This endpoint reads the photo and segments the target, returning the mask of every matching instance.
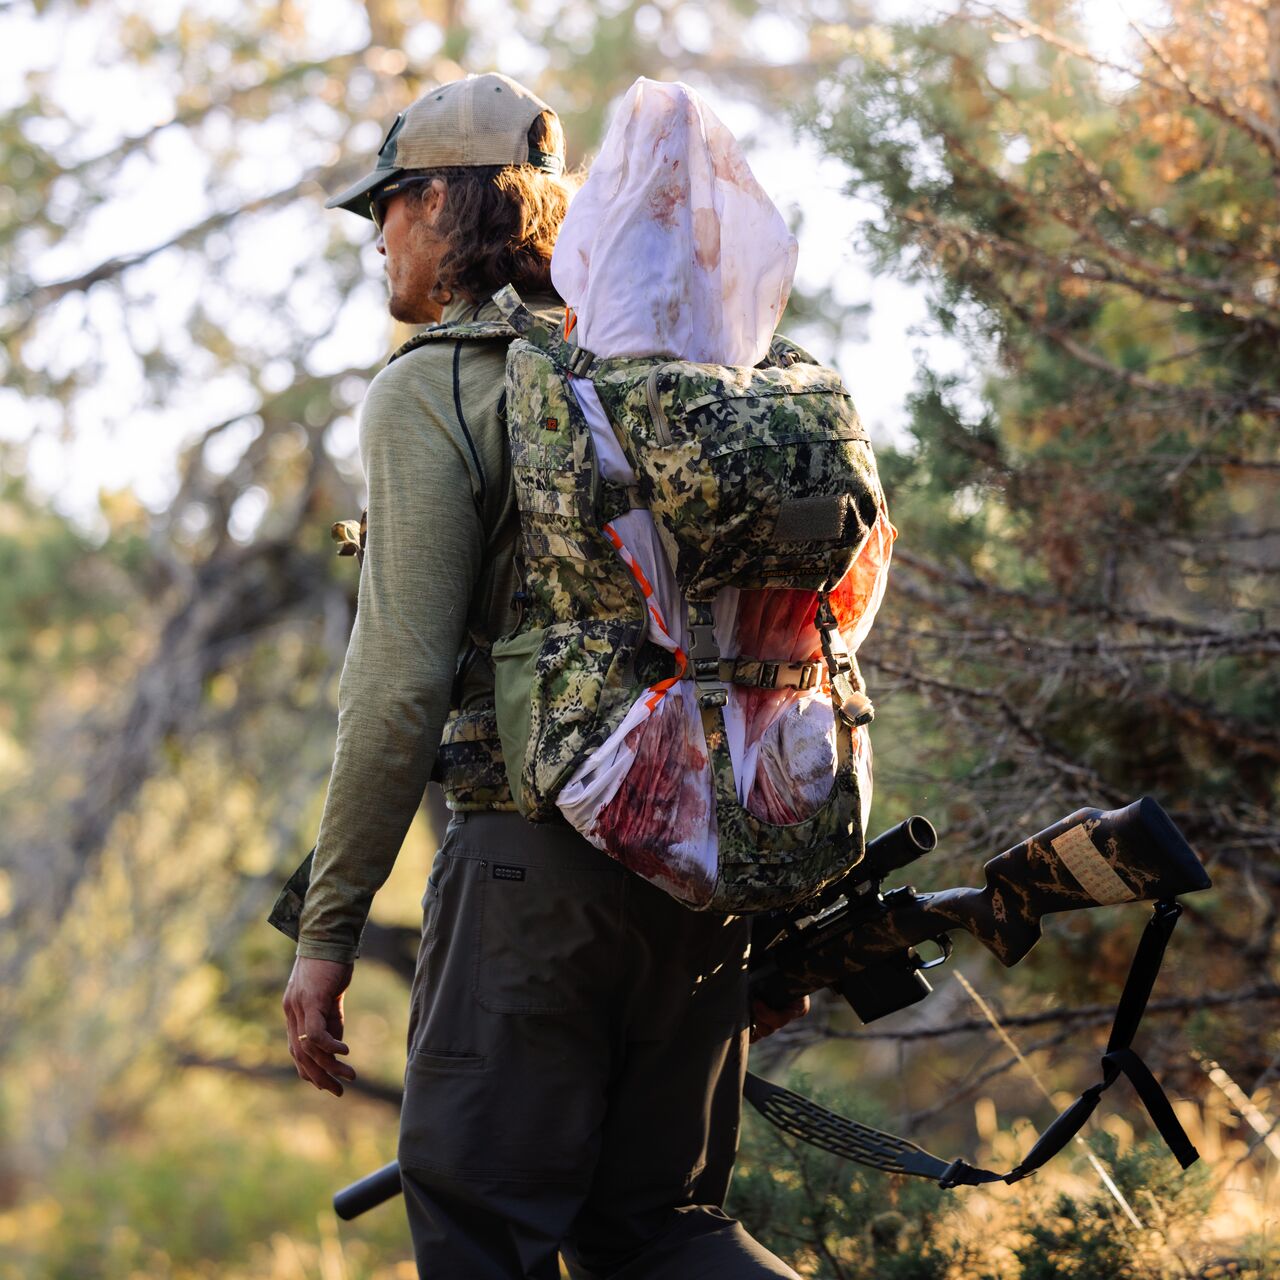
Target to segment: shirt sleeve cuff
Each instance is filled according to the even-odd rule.
[[[320,959],[347,964],[355,962],[359,954],[358,948],[339,943],[308,940],[304,938],[299,941],[296,952],[298,957]]]

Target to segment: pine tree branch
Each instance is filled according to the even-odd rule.
[[[864,665],[899,679],[913,687],[966,701],[982,703],[994,707],[1022,741],[1033,749],[1037,757],[1056,772],[1072,779],[1073,783],[1085,782],[1094,795],[1118,805],[1126,803],[1129,797],[1115,788],[1093,769],[1071,759],[1017,710],[999,690],[975,688],[923,674],[915,669],[903,667],[868,652],[860,657]]]
[[[1262,471],[1280,471],[1280,460],[1251,458],[1231,455],[1204,455],[1196,460],[1196,465],[1233,470]]]
[[[1016,113],[1020,121],[1034,122],[1072,162],[1089,183],[1104,207],[1124,226],[1135,228],[1193,254],[1206,254],[1231,262],[1248,263],[1275,269],[1274,254],[1249,250],[1222,240],[1210,240],[1172,225],[1155,221],[1121,194],[1102,169],[1052,116],[1025,100],[1021,100],[991,79],[983,64],[951,47],[937,45],[925,40],[926,46],[966,68],[992,96],[1002,101]]]
[[[85,769],[81,793],[71,803],[66,847],[71,854],[74,879],[56,886],[45,906],[57,918],[68,906],[77,881],[97,855],[117,815],[133,802],[153,769],[155,759],[167,738],[189,731],[191,721],[204,698],[207,681],[225,666],[231,656],[259,640],[267,628],[279,627],[294,613],[314,610],[333,588],[313,556],[303,555],[288,538],[229,548],[196,568],[188,590],[163,623],[153,658],[137,679],[126,712],[104,732],[98,750]]]
[[[942,218],[921,207],[900,210],[897,216],[926,234],[923,238],[930,251],[935,253],[948,242],[961,245],[968,254],[979,248],[989,254],[992,263],[1004,256],[1019,261],[1057,279],[1114,286],[1151,300],[1163,302],[1220,320],[1227,314],[1238,322],[1258,324],[1280,334],[1280,323],[1265,316],[1252,295],[1234,292],[1230,296],[1239,300],[1231,312],[1224,313],[1223,304],[1203,298],[1201,287],[1214,284],[1191,277],[1179,277],[1177,282],[1186,288],[1183,293],[1120,271],[1112,266],[1078,254],[1070,261],[1018,240],[963,225],[953,220]],[[1178,385],[1150,381],[1154,389],[1179,390]],[[1280,309],[1263,308],[1279,316]]]
[[[310,187],[317,186],[322,177],[334,182],[342,180],[329,169],[314,169],[297,181],[264,196],[255,198],[233,208],[219,211],[148,249],[106,260],[85,271],[64,279],[34,284],[3,300],[0,305],[20,311],[19,318],[0,334],[0,345],[7,345],[24,332],[40,311],[72,293],[85,292],[97,284],[117,278],[168,250],[202,243],[211,234],[242,216],[287,205]]]
[[[1132,388],[1174,400],[1183,399],[1207,408],[1232,413],[1249,411],[1270,416],[1280,415],[1280,395],[1251,389],[1236,391],[1182,385],[1156,380],[1114,364],[1068,335],[1060,328],[1040,320],[991,278],[986,284],[989,289],[1035,335],[1057,346],[1080,363]]]
[[[277,74],[264,77],[250,85],[234,88],[219,95],[211,95],[202,105],[190,107],[139,133],[122,139],[109,149],[59,169],[59,177],[77,177],[104,164],[116,165],[146,146],[160,134],[173,127],[189,127],[200,123],[213,112],[234,107],[257,94],[272,91],[315,71],[330,73],[344,69],[361,58],[366,50],[360,49],[323,59],[291,63]]]
[[[1234,635],[1224,627],[1185,623],[1173,618],[1131,610],[1118,609],[1098,600],[1046,595],[1001,586],[979,577],[963,567],[947,568],[923,554],[895,546],[893,556],[895,565],[902,565],[933,581],[968,592],[978,592],[990,598],[1002,600],[1013,606],[1075,619],[1088,616],[1102,621],[1139,626],[1159,633],[1206,639]]]
[[[1273,121],[1280,121],[1280,7],[1272,0],[1267,0],[1262,5],[1262,11],[1265,15],[1268,77],[1266,83]]]
[[[947,148],[963,160],[966,172],[979,173],[992,186],[1000,190],[1033,219],[1046,215],[1094,248],[1150,281],[1160,281],[1185,292],[1151,295],[1181,304],[1209,293],[1232,303],[1234,315],[1250,318],[1260,299],[1250,283],[1243,285],[1234,278],[1191,275],[1126,248],[1105,236],[1093,225],[1073,216],[1059,205],[1047,200],[1001,174],[983,161],[954,134],[944,132],[943,139]],[[1090,263],[1094,271],[1082,273],[1070,263],[1056,260],[1071,278],[1088,278],[1132,288],[1143,282],[1134,277],[1124,276],[1096,260],[1073,254],[1072,258]],[[1205,349],[1216,349],[1240,338],[1234,337],[1201,345]],[[1044,254],[1034,246],[1005,238],[1004,245],[1023,245],[1030,253]],[[1220,306],[1208,306],[1208,314],[1218,315]],[[1053,255],[1042,255],[1051,265],[1055,260]],[[1266,259],[1268,267],[1274,272],[1276,263]],[[1280,314],[1280,308],[1269,306],[1266,310]],[[1162,363],[1185,356],[1166,358]]]
[[[1091,65],[1111,70],[1175,95],[1188,97],[1196,104],[1247,135],[1269,153],[1275,161],[1280,162],[1280,135],[1262,122],[1256,121],[1252,112],[1239,109],[1201,90],[1186,79],[1179,80],[1176,75],[1172,83],[1145,70],[1109,60],[1033,21],[1009,15],[994,5],[982,4],[982,8],[1022,36],[1034,38],[1049,46]]]
[[[922,1110],[913,1111],[904,1126],[904,1136],[910,1136],[919,1126],[970,1097],[989,1082],[1018,1065],[1020,1060],[1017,1055],[1008,1055],[978,1074],[956,1082],[952,1087],[955,1091]],[[1034,1054],[1058,1047],[1077,1034],[1078,1026],[1069,1025],[1056,1033],[1021,1047],[1022,1056],[1028,1058]],[[974,1066],[979,1066],[987,1060],[983,1058]]]
[[[290,1066],[265,1063],[246,1063],[229,1057],[210,1057],[191,1051],[175,1050],[174,1061],[178,1067],[220,1071],[270,1083],[301,1083],[295,1069]],[[403,1100],[403,1089],[360,1076],[353,1080],[343,1081],[345,1091],[399,1108]]]
[[[890,621],[877,623],[876,636],[898,635],[904,642],[912,639],[936,642],[946,648],[959,643],[978,643],[994,652],[1021,653],[1041,651],[1077,658],[1097,657],[1109,660],[1119,658],[1131,661],[1164,663],[1177,654],[1194,660],[1224,657],[1261,657],[1280,656],[1280,629],[1265,629],[1230,635],[1159,641],[1122,641],[1101,637],[1091,640],[1058,640],[1048,636],[1025,633],[1005,627],[984,626],[975,621],[961,630],[923,630],[917,626],[895,627]],[[956,609],[955,615],[963,621],[972,616]]]
[[[1145,689],[1133,692],[1151,706],[1206,739],[1228,748],[1238,757],[1259,757],[1280,762],[1280,738],[1260,732],[1258,726],[1243,723],[1185,695],[1166,690]]]
[[[1196,105],[1246,133],[1272,155],[1274,161],[1280,163],[1280,131],[1260,117],[1245,105],[1236,106],[1212,95],[1195,84],[1181,66],[1175,61],[1155,35],[1136,19],[1129,18],[1128,23],[1189,99]]]
[[[1147,1006],[1147,1013],[1187,1014],[1210,1008],[1228,1007],[1240,1004],[1280,1002],[1280,983],[1267,982],[1231,991],[1210,991],[1197,996],[1152,999]],[[829,1039],[844,1040],[912,1041],[938,1039],[956,1035],[987,1032],[991,1025],[984,1019],[971,1019],[942,1026],[906,1029],[901,1031],[877,1031],[862,1029],[851,1031],[828,1030],[824,1036]],[[1001,1022],[1007,1027],[1029,1027],[1069,1022],[1074,1027],[1106,1024],[1115,1017],[1115,1003],[1100,1003],[1031,1014],[1001,1016]]]

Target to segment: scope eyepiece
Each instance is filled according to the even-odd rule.
[[[853,873],[859,881],[882,879],[936,848],[938,841],[936,830],[926,818],[920,815],[912,815],[880,835],[867,844],[864,858]]]

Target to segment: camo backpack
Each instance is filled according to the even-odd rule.
[[[870,445],[841,379],[789,341],[777,337],[762,368],[733,368],[661,359],[595,358],[528,311],[509,287],[494,298],[520,339],[507,349],[506,411],[521,528],[522,612],[516,629],[493,646],[498,725],[507,775],[517,808],[533,822],[567,819],[602,849],[695,908],[748,913],[800,901],[861,859],[870,779],[866,725],[874,715],[849,645],[859,641],[880,598],[892,535]],[[786,634],[783,652],[746,652],[731,639],[751,633],[742,616],[783,616],[792,622],[755,635]],[[619,535],[628,514],[642,511],[656,534],[656,566]],[[817,776],[818,802],[799,806],[778,792],[804,770]],[[589,388],[607,416],[612,438],[594,437],[583,409]],[[611,481],[600,462],[617,441],[631,483]],[[666,592],[664,617],[652,579],[665,574],[675,579]],[[750,751],[757,776],[767,756],[771,778],[746,784]],[[773,738],[752,739],[752,725],[772,715]]]

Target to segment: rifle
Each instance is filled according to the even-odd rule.
[[[932,990],[922,973],[944,962],[951,954],[950,932],[959,929],[971,934],[1009,968],[1021,961],[1041,937],[1041,919],[1048,914],[1139,900],[1164,900],[1211,887],[1204,867],[1162,807],[1148,796],[1117,810],[1081,809],[991,859],[984,867],[986,886],[919,894],[911,884],[881,893],[883,879],[936,848],[937,835],[929,821],[914,815],[868,844],[865,857],[843,877],[795,910],[765,913],[753,924],[752,995],[778,1009],[827,986],[845,997],[864,1024],[921,1000]],[[924,961],[914,949],[931,941],[940,955]]]
[[[1114,811],[1082,808],[991,859],[984,867],[985,886],[922,893],[908,885],[882,892],[882,881],[937,847],[937,833],[924,817],[912,816],[867,844],[864,857],[842,877],[797,907],[762,914],[753,924],[749,982],[752,997],[778,1009],[826,987],[842,995],[865,1024],[922,1000],[933,989],[923,974],[951,957],[953,930],[969,932],[1008,968],[1019,962],[1039,940],[1044,915],[1132,901],[1154,901],[1156,906],[1133,961],[1102,1062],[1104,1076],[1053,1122],[1020,1165],[1005,1175],[977,1169],[960,1159],[947,1162],[902,1139],[838,1115],[749,1072],[743,1094],[769,1121],[800,1139],[840,1156],[887,1171],[933,1178],[945,1187],[1022,1179],[1046,1162],[1080,1130],[1105,1090],[1122,1074],[1131,1080],[1161,1134],[1184,1168],[1198,1158],[1158,1083],[1131,1046],[1180,909],[1176,896],[1209,888],[1211,881],[1197,856],[1157,801],[1147,796]],[[349,1219],[400,1192],[399,1166],[395,1161],[335,1195],[338,1216]],[[927,960],[916,949],[931,942],[939,950]]]

